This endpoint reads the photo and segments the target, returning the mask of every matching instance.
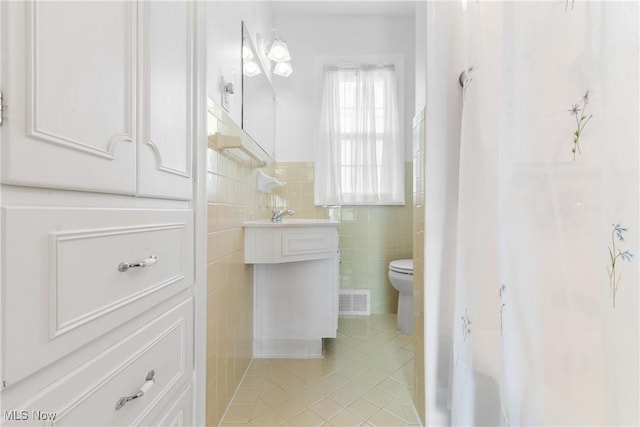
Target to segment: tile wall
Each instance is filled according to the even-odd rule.
[[[286,207],[295,210],[297,218],[328,218],[341,221],[339,228],[341,259],[341,288],[371,289],[371,313],[397,313],[397,292],[388,281],[388,263],[394,259],[412,258],[412,163],[405,164],[405,197],[407,202],[406,206],[363,206],[317,207],[313,206],[313,192],[314,166],[312,162],[277,162],[274,166],[274,174],[285,185],[273,192],[286,203]]]
[[[424,347],[425,343],[424,332],[424,264],[425,230],[425,184],[424,169],[426,154],[424,109],[414,120],[413,143],[413,176],[413,232],[414,264],[414,368],[415,375],[414,398],[414,404],[422,425],[426,425],[425,410],[425,372],[424,368],[425,358]]]
[[[253,310],[252,266],[244,264],[244,244],[242,223],[247,220],[268,218],[270,213],[269,204],[273,201],[256,190],[254,169],[248,161],[240,161],[230,155],[209,148],[207,162],[208,238],[208,259],[207,284],[208,288],[207,351],[207,396],[206,421],[209,426],[218,425],[252,358]],[[219,119],[210,114],[208,126],[210,135],[219,129],[224,133],[235,133],[240,131],[226,128],[234,125],[227,122],[224,114],[215,108]]]

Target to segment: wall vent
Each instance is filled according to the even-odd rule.
[[[339,315],[370,315],[371,310],[370,303],[370,289],[341,289],[339,293]]]

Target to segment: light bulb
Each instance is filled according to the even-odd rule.
[[[283,41],[276,38],[273,42],[267,56],[270,59],[276,62],[282,62],[291,60],[290,54],[287,46],[286,42]]]
[[[248,42],[244,41],[242,47],[242,57],[243,61],[249,61],[253,59],[254,55],[251,49],[247,43]]]
[[[291,62],[287,61],[288,62],[280,62],[275,65],[273,72],[275,74],[283,77],[287,77],[292,74],[292,69]]]
[[[246,62],[243,65],[243,74],[249,77],[252,77],[261,74],[261,71],[257,63],[253,60]]]

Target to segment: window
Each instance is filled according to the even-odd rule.
[[[319,138],[317,148],[315,205],[404,204],[404,150],[399,131],[395,70],[394,65],[373,65],[360,64],[343,66],[326,66],[324,70],[323,89]]]

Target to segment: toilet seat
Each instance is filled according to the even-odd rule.
[[[389,263],[389,270],[398,273],[405,274],[409,274],[413,275],[413,259],[404,259],[400,260],[396,260]]]

